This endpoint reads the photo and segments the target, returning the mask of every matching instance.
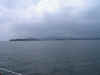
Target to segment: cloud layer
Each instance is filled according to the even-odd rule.
[[[99,6],[100,6],[99,1],[95,0],[8,0],[0,0],[0,39],[3,40],[15,37],[49,37],[53,36],[70,37],[100,37],[99,22],[100,18],[99,13],[100,13]]]

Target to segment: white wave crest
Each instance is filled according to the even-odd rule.
[[[16,75],[23,75],[20,73],[14,72],[10,70],[4,68],[0,68],[1,71],[3,71]]]

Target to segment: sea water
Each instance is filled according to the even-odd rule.
[[[100,75],[100,41],[98,40],[65,40],[63,41],[31,41],[23,42],[25,41],[19,42],[0,42],[0,72],[4,75]]]

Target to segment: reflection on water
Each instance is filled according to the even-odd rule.
[[[8,75],[100,75],[100,41],[96,40],[85,40],[69,40],[65,41],[47,41],[23,42],[1,42],[0,45],[0,70],[3,74]]]

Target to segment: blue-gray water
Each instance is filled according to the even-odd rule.
[[[4,73],[2,74],[5,75],[100,75],[100,41],[98,40],[67,40],[65,41],[42,41],[24,42],[0,42],[0,72]]]

